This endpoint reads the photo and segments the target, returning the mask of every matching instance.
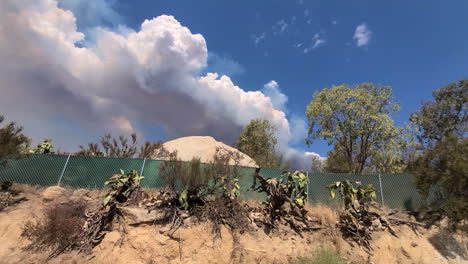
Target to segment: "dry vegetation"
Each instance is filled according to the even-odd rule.
[[[0,250],[0,256],[8,263],[24,262],[41,263],[48,261],[52,263],[72,262],[79,263],[178,263],[386,263],[446,263],[454,253],[446,248],[440,249],[444,256],[435,249],[431,240],[435,240],[433,231],[428,230],[406,213],[384,209],[373,204],[370,199],[356,199],[359,203],[349,207],[345,202],[342,208],[333,208],[318,204],[305,204],[304,177],[298,172],[286,174],[288,180],[266,179],[255,173],[251,189],[265,193],[266,199],[262,201],[246,201],[239,199],[238,171],[235,166],[228,166],[230,160],[240,158],[233,153],[220,149],[213,158],[213,164],[208,166],[195,159],[188,163],[178,161],[177,153],[167,153],[168,158],[160,169],[168,188],[160,190],[143,189],[139,187],[140,176],[134,171],[114,175],[109,179],[107,191],[69,190],[58,187],[49,188],[39,195],[40,191],[33,189],[28,194],[29,201],[8,208],[5,215],[0,214],[0,236],[6,236],[5,249]],[[367,231],[365,238],[350,233],[357,225]],[[460,261],[467,257],[458,242],[455,256]]]

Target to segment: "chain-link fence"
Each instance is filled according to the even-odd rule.
[[[57,185],[78,188],[103,188],[105,183],[111,175],[119,173],[121,169],[125,171],[135,170],[145,178],[141,180],[142,187],[151,188],[160,188],[166,185],[160,174],[159,168],[163,162],[159,160],[98,157],[52,155],[31,155],[24,159],[8,161],[7,166],[0,169],[0,181],[11,181],[15,183],[45,186]],[[409,210],[417,210],[422,204],[422,200],[417,191],[413,182],[414,178],[408,174],[377,174],[367,175],[345,174],[315,173],[309,175],[309,183],[308,187],[309,201],[329,204],[334,202],[330,197],[326,187],[331,183],[344,180],[359,181],[363,184],[372,184],[377,190],[377,200],[384,205],[394,208],[403,208]],[[251,190],[255,168],[247,167],[237,167],[241,192],[242,197],[251,199],[264,198],[264,196]],[[260,169],[259,175],[268,178],[285,178],[281,169]]]

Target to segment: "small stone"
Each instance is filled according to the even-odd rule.
[[[416,247],[419,245],[417,243],[413,242],[411,244],[412,247]]]
[[[84,189],[78,189],[73,192],[69,199],[71,201],[76,202],[81,200],[88,201],[92,200],[92,199],[89,195],[89,191]]]
[[[382,228],[382,225],[379,219],[376,219],[372,220],[372,228],[373,226],[376,230],[377,228],[377,230]]]
[[[153,211],[149,212],[148,211],[147,209],[135,207],[122,207],[120,209],[122,213],[127,224],[131,225],[146,224],[151,224],[155,221],[160,220],[165,216],[164,212]]]

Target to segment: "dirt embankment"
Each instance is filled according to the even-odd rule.
[[[337,216],[330,208],[322,206],[311,207],[311,214],[319,219],[323,228],[317,231],[304,233],[299,235],[289,230],[283,230],[269,234],[260,228],[256,232],[239,234],[239,243],[235,246],[230,232],[224,227],[221,231],[221,238],[214,239],[208,223],[191,224],[178,230],[176,234],[180,241],[168,237],[158,232],[166,227],[162,225],[143,224],[138,226],[127,226],[127,234],[114,231],[107,233],[104,239],[91,253],[86,255],[75,252],[69,252],[49,261],[48,263],[143,263],[286,263],[296,256],[308,255],[315,248],[325,244],[334,248],[350,263],[416,263],[420,264],[455,263],[468,263],[467,261],[453,253],[458,250],[457,246],[447,247],[448,242],[452,242],[450,237],[445,237],[434,230],[419,228],[415,230],[408,226],[395,226],[396,237],[387,232],[374,232],[372,241],[373,251],[370,253],[356,245],[343,240],[335,226]],[[101,194],[84,190],[75,191],[69,190],[55,190],[53,194],[49,193],[43,194],[38,189],[29,189],[25,195],[28,200],[8,208],[0,212],[0,263],[45,263],[50,252],[38,251],[29,251],[24,249],[30,242],[21,238],[21,229],[25,221],[36,215],[40,215],[44,207],[56,203],[79,199],[94,203],[100,199]]]
[[[218,151],[239,155],[238,165],[233,159],[229,160],[229,165],[236,165],[248,167],[258,167],[257,163],[252,158],[236,149],[221,142],[217,141],[212,137],[208,136],[190,136],[188,137],[182,137],[164,143],[163,145],[166,150],[170,152],[177,151],[178,158],[179,158],[183,161],[190,161],[194,158],[200,158],[200,161],[204,163],[213,163],[213,158]],[[158,156],[155,156],[154,159],[162,159]]]

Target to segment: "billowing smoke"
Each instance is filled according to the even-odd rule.
[[[284,112],[275,108],[270,97],[259,91],[245,91],[235,85],[228,76],[211,73],[200,76],[196,74],[206,67],[208,54],[206,42],[202,35],[193,33],[171,16],[163,15],[144,21],[138,31],[127,31],[124,35],[104,28],[96,28],[92,43],[85,42],[85,35],[77,30],[77,22],[73,12],[58,7],[55,0],[5,0],[0,2],[0,57],[2,61],[0,68],[0,113],[6,113],[10,119],[19,120],[33,136],[44,135],[50,136],[64,149],[74,150],[77,145],[88,141],[86,134],[100,135],[110,130],[120,133],[140,132],[139,127],[148,123],[162,126],[170,137],[193,135],[209,135],[231,144],[243,126],[255,118],[269,119],[277,129],[278,150],[287,156],[294,151],[288,147],[290,128]],[[74,120],[73,124],[60,125],[66,120]]]

